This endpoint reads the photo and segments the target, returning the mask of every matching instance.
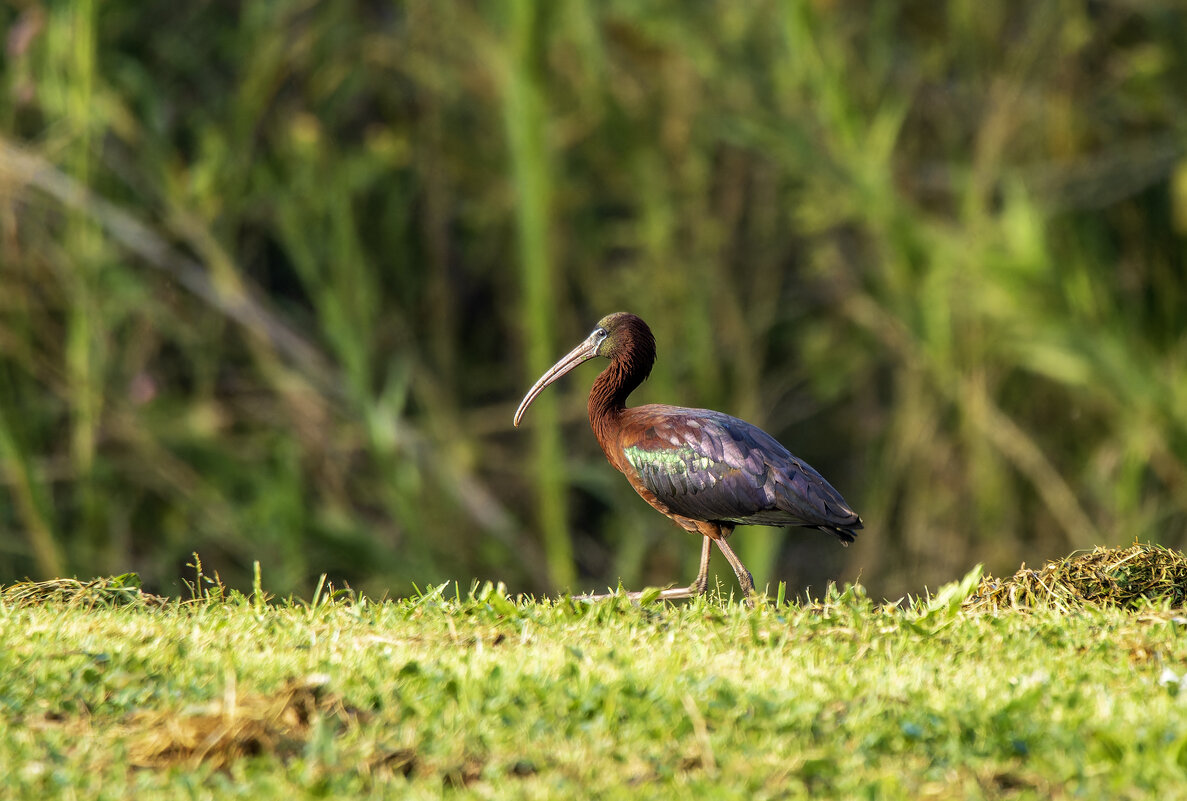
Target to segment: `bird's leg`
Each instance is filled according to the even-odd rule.
[[[737,577],[744,596],[750,605],[750,598],[754,593],[753,577],[726,541],[724,537],[716,540],[717,545],[732,567]]]
[[[708,587],[708,571],[711,553],[712,539],[707,536],[703,536],[702,552],[699,571],[698,575],[692,587],[695,588],[697,595],[706,595]]]

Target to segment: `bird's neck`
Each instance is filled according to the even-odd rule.
[[[626,407],[625,402],[630,393],[642,382],[646,375],[637,370],[632,370],[630,364],[616,358],[596,379],[590,393],[588,403],[588,413],[591,426],[600,442],[605,446],[612,429],[617,423],[619,417]]]

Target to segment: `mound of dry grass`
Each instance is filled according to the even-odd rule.
[[[1166,603],[1174,607],[1183,606],[1187,600],[1187,554],[1157,545],[1135,544],[1125,549],[1098,547],[1089,552],[1078,552],[1035,569],[1024,566],[1009,579],[1001,579],[987,575],[963,604],[965,611],[993,611],[1044,606],[1070,610],[1090,606],[1134,609],[1153,603]]]
[[[153,606],[158,606],[167,603],[167,599],[142,591],[138,574],[128,573],[117,576],[101,577],[86,582],[73,578],[59,578],[43,581],[27,581],[0,588],[0,601],[11,606],[58,604],[89,608],[122,606],[138,603]]]

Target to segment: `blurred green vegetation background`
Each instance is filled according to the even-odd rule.
[[[761,425],[824,473],[866,519],[862,539],[846,551],[815,531],[740,528],[734,540],[761,585],[786,579],[795,591],[858,576],[874,594],[893,598],[950,580],[979,560],[998,573],[1091,545],[1147,540],[1182,547],[1187,526],[1187,16],[1178,0],[877,2],[830,0],[772,2],[225,0],[16,0],[0,8],[4,51],[0,81],[0,580],[139,571],[148,586],[175,593],[194,551],[231,586],[249,587],[255,560],[271,593],[308,593],[321,573],[377,597],[448,579],[502,579],[512,591],[549,592],[689,581],[700,545],[648,507],[606,463],[583,418],[592,364],[543,394],[517,431],[511,413],[530,383],[608,311],[632,310],[652,324],[660,347],[656,370],[632,400],[719,408]]]

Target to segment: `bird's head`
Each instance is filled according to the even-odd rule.
[[[641,318],[626,312],[616,312],[602,318],[585,340],[563,357],[539,378],[527,393],[516,411],[513,422],[517,427],[529,405],[543,389],[582,363],[600,356],[622,365],[628,373],[637,376],[637,381],[642,381],[649,373],[655,358],[655,341],[650,329]]]

